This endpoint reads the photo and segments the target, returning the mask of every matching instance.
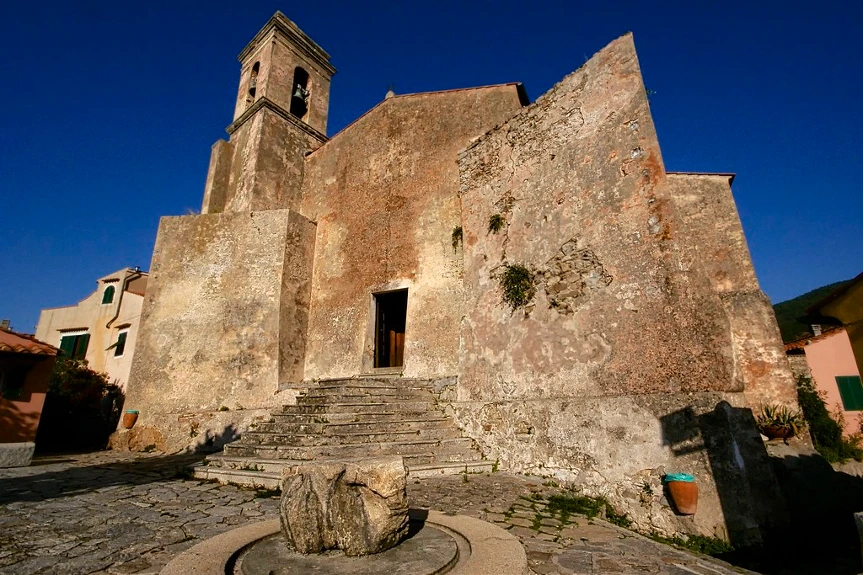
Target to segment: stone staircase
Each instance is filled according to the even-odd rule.
[[[411,478],[492,471],[494,463],[483,459],[473,440],[463,437],[455,422],[439,409],[432,385],[426,380],[376,377],[322,381],[297,398],[297,405],[287,405],[272,413],[269,421],[259,423],[242,434],[241,438],[225,446],[222,453],[213,454],[193,470],[194,477],[247,486],[277,489],[283,467],[309,461],[351,461],[391,455],[402,455]]]

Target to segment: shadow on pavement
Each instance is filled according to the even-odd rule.
[[[78,495],[116,486],[148,484],[187,474],[189,466],[203,460],[204,455],[195,453],[158,456],[140,456],[120,461],[110,461],[110,452],[103,452],[106,459],[104,463],[97,462],[93,464],[77,466],[73,463],[90,459],[98,460],[101,454],[46,456],[35,458],[31,467],[0,469],[0,505],[7,505],[14,502],[35,502]],[[62,465],[62,469],[43,469],[54,465]]]

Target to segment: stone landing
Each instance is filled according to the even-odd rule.
[[[287,405],[272,413],[269,421],[254,424],[236,441],[225,446],[223,452],[209,456],[204,463],[193,470],[197,479],[215,479],[222,483],[277,489],[283,468],[308,461],[350,461],[394,455],[402,456],[412,478],[492,471],[494,463],[483,458],[474,441],[464,436],[454,421],[439,406],[433,386],[426,379],[370,378],[324,380],[297,397],[297,405]]]

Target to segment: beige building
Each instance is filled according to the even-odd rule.
[[[126,405],[141,412],[135,428],[115,434],[114,445],[165,450],[227,446],[200,474],[221,480],[276,485],[282,466],[298,461],[399,454],[416,475],[500,468],[555,477],[606,497],[647,530],[699,532],[749,544],[784,516],[774,478],[750,410],[761,403],[797,404],[795,389],[770,303],[759,287],[731,192],[731,174],[666,173],[631,34],[614,40],[531,104],[519,82],[388,97],[329,139],[326,132],[332,66],[327,52],[278,12],[240,53],[239,87],[228,139],[213,144],[201,215],[161,218]],[[670,472],[689,472],[699,481],[700,512],[693,521],[675,516],[664,503],[660,478]]]
[[[57,347],[67,356],[86,359],[90,368],[98,372],[107,373],[110,382],[115,383],[124,389],[128,380],[139,327],[141,311],[149,274],[138,269],[124,268],[98,279],[96,290],[75,306],[42,309],[36,331],[37,338]]]

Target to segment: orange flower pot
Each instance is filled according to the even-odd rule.
[[[698,498],[698,487],[695,482],[677,481],[670,481],[666,484],[675,509],[680,515],[693,515],[697,512]]]
[[[132,410],[127,410],[123,415],[122,424],[125,429],[131,429],[135,424],[139,415],[138,411]]]

